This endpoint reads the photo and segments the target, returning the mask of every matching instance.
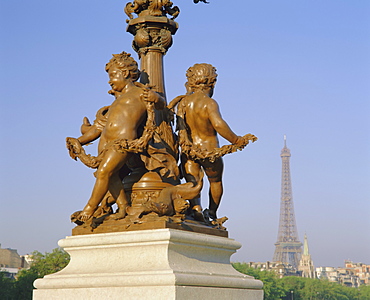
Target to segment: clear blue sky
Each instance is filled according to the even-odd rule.
[[[180,27],[174,38],[174,44],[165,58],[165,68],[167,95],[169,99],[184,93],[185,70],[194,63],[207,62],[217,67],[219,75],[214,97],[219,102],[223,116],[237,134],[253,133],[260,139],[241,152],[225,157],[225,191],[219,214],[229,216],[227,226],[231,237],[244,244],[242,249],[232,257],[234,261],[261,261],[272,260],[279,222],[281,164],[280,152],[285,134],[292,154],[291,167],[295,212],[300,241],[307,232],[311,254],[316,266],[341,266],[346,258],[370,264],[370,37],[370,2],[366,0],[255,1],[245,0],[228,1],[212,0],[210,4],[193,4],[191,0],[173,0],[182,9],[178,20]],[[126,25],[123,10],[126,1],[90,1],[85,0],[41,1],[1,0],[1,115],[0,197],[1,201],[0,240],[2,247],[16,248],[21,255],[36,250],[49,251],[57,246],[57,241],[71,234],[70,214],[86,205],[94,180],[91,170],[69,158],[65,145],[65,136],[78,136],[82,117],[87,116],[93,119],[97,109],[112,102],[104,66],[113,54],[125,50],[137,57],[131,47],[132,36],[125,32]]]

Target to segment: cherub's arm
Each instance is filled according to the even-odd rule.
[[[161,110],[166,106],[166,100],[161,95],[157,93],[152,91],[148,91],[147,93],[146,100],[150,102],[153,102],[156,109]]]
[[[241,137],[235,134],[231,129],[224,119],[222,117],[217,102],[212,99],[213,100],[209,102],[207,106],[207,110],[209,119],[212,125],[217,132],[219,134],[224,138],[230,142],[230,143],[235,144],[241,139]]]
[[[85,145],[99,138],[102,132],[101,128],[99,128],[94,124],[95,125],[91,125],[91,126],[83,135],[76,139],[80,142],[81,145]]]
[[[95,140],[100,137],[102,130],[101,126],[97,126],[95,123],[92,125],[87,117],[84,117],[83,122],[81,126],[81,133],[82,135],[78,138],[77,139],[80,143],[81,145],[85,145]]]
[[[82,126],[81,127],[81,131],[82,135],[77,139],[80,143],[81,145],[85,145],[99,138],[100,137],[103,130],[104,129],[107,118],[107,114],[110,106],[105,106],[101,108],[100,108],[96,114],[96,118],[94,121],[93,125],[92,125],[87,117],[84,117]]]
[[[178,96],[171,101],[167,106],[168,109],[173,110],[174,108],[186,95],[182,95]]]

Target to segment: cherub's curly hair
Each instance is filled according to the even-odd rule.
[[[137,62],[131,57],[131,54],[124,52],[123,52],[119,54],[113,54],[113,56],[110,61],[106,64],[105,70],[108,72],[110,68],[114,65],[118,68],[121,69],[126,69],[130,72],[130,76],[133,81],[135,81],[139,79],[140,73]]]
[[[186,74],[188,81],[188,86],[191,88],[213,87],[215,85],[217,78],[216,68],[209,64],[203,63],[201,64],[195,64],[187,70]]]

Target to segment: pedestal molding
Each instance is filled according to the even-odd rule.
[[[59,245],[65,249],[71,256],[71,260],[67,267],[57,273],[48,275],[34,282],[35,290],[35,300],[66,299],[77,293],[79,299],[96,299],[91,296],[97,291],[102,299],[121,299],[121,297],[105,298],[106,295],[124,293],[125,297],[136,297],[142,292],[152,289],[153,293],[158,290],[165,295],[173,295],[173,298],[161,298],[165,299],[184,299],[196,291],[201,291],[203,299],[213,299],[206,293],[211,290],[214,298],[221,289],[227,295],[238,295],[245,294],[262,295],[262,282],[250,276],[237,272],[230,263],[230,257],[241,245],[233,239],[222,237],[173,229],[157,229],[115,233],[107,233],[88,235],[71,236],[59,241]],[[226,299],[241,299],[245,298],[230,298]]]

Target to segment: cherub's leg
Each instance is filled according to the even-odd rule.
[[[100,205],[100,206],[105,213],[110,211],[112,210],[112,206],[116,201],[112,196],[110,192],[108,191],[104,197]]]
[[[123,187],[121,182],[121,186],[116,182],[118,177],[119,182],[120,180],[118,174],[119,169],[124,165],[127,160],[129,153],[127,152],[123,153],[117,152],[113,150],[107,150],[104,155],[104,156],[96,173],[96,181],[90,198],[87,204],[79,216],[79,220],[84,222],[88,220],[93,214],[103,199],[109,188],[112,184],[116,186],[111,193],[114,199],[117,194],[117,187]]]
[[[184,176],[187,182],[191,182],[196,186],[200,179],[199,174],[200,174],[201,166],[200,164],[187,158],[186,155],[182,155],[181,158],[184,174]],[[201,213],[202,209],[200,202],[200,194],[199,194],[193,199],[189,200],[190,202],[191,208],[193,211]]]
[[[109,190],[113,197],[114,198],[116,199],[116,203],[118,207],[118,211],[112,216],[115,219],[121,219],[125,217],[126,215],[126,209],[129,205],[124,189],[121,177],[120,177],[118,172],[117,172],[110,178]]]
[[[110,183],[109,190],[112,191],[115,196],[111,198],[114,199],[114,203],[116,203],[118,207],[118,211],[113,215],[112,216],[113,219],[121,219],[125,217],[127,213],[126,214],[126,209],[130,204],[127,198],[122,184],[124,177],[125,177],[130,173],[130,169],[125,165],[119,170],[118,174],[119,178],[113,177]],[[127,161],[129,158],[128,156]]]
[[[214,219],[218,218],[216,213],[221,201],[223,190],[222,178],[223,170],[223,163],[222,159],[218,159],[213,163],[205,163],[203,166],[206,174],[208,178],[210,184],[209,195],[209,215]]]

